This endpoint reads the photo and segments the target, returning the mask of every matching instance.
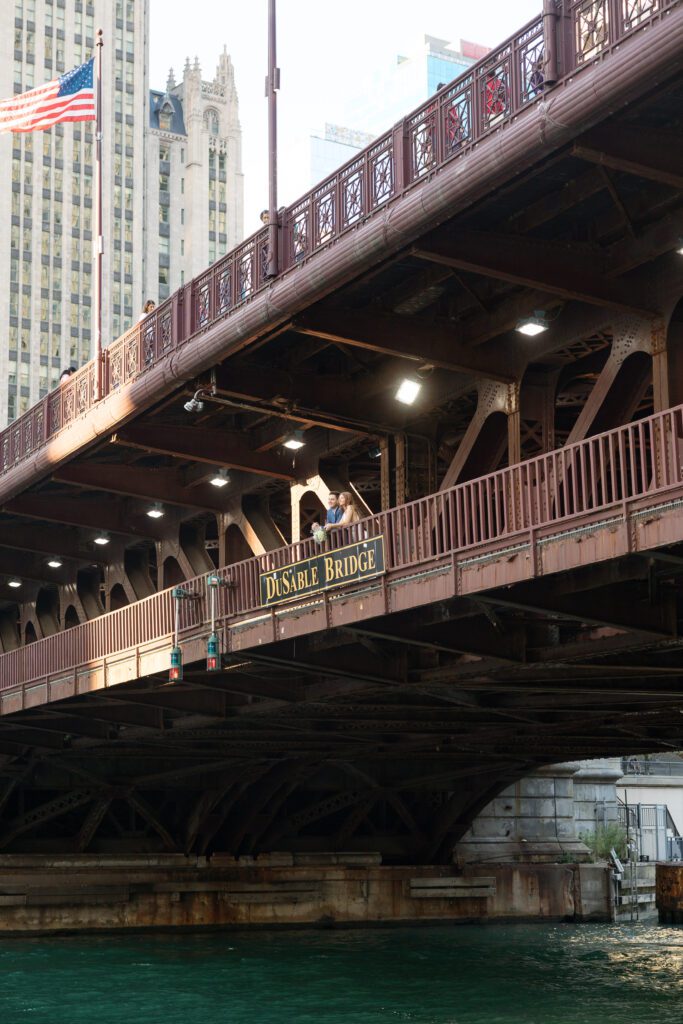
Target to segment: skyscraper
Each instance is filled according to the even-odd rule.
[[[172,70],[164,92],[151,90],[149,100],[148,126],[146,133],[145,294],[156,300],[161,300],[238,244],[243,236],[243,178],[241,168],[241,131],[238,114],[238,100],[230,57],[225,49],[220,56],[215,77],[210,81],[203,80],[198,62],[186,61],[182,80],[177,84]]]
[[[488,52],[487,47],[461,40],[458,50],[446,41],[429,35],[422,35],[407,55],[398,55],[392,67],[380,66],[373,70],[369,80],[358,94],[348,93],[344,108],[345,123],[354,129],[326,123],[324,133],[314,132],[310,137],[311,171],[310,186],[314,185],[329,175],[402,117],[425,101],[441,87],[458,77]]]
[[[45,132],[0,136],[0,276],[7,284],[0,297],[0,425],[20,414],[57,383],[62,366],[79,365],[91,358],[93,342],[94,123],[58,125]],[[103,274],[103,340],[105,344],[137,316],[143,281],[143,189],[134,186],[142,180],[145,100],[147,94],[148,0],[5,0],[0,6],[0,97],[22,93],[89,59],[94,54],[96,29],[103,29],[103,223],[105,243]]]
[[[105,346],[137,321],[145,297],[160,300],[239,242],[242,236],[241,136],[232,63],[224,51],[213,82],[203,81],[197,64],[187,64],[179,86],[170,80],[164,93],[149,92],[148,71],[150,0],[0,0],[0,98],[22,93],[88,60],[94,54],[96,30],[103,29],[102,78],[103,272],[102,339]],[[47,131],[22,135],[0,134],[0,278],[6,283],[0,294],[0,427],[19,415],[57,384],[62,367],[81,365],[93,356],[94,122],[58,125]]]
[[[425,34],[419,38],[406,54],[398,55],[392,68],[379,67],[372,73],[372,83],[356,96],[350,95],[346,105],[346,123],[364,131],[380,134],[435,93],[441,84],[446,84],[467,71],[470,66],[485,56],[488,51],[486,47],[460,40],[459,48],[455,49],[445,40]]]

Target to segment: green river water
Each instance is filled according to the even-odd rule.
[[[683,1024],[683,929],[644,926],[570,925],[463,926],[412,929],[285,932],[227,932],[197,935],[152,935],[0,940],[0,1024],[272,1024],[612,1024]]]

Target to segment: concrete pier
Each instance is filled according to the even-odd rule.
[[[657,863],[656,868],[656,905],[660,924],[683,924],[683,863],[677,862],[675,863]]]
[[[214,856],[210,859],[177,855],[129,857],[81,856],[0,856],[0,935],[15,935],[176,928],[366,925],[431,922],[477,922],[499,920],[610,920],[611,912],[609,875],[603,866],[584,864],[470,864],[461,872],[450,866],[382,866],[377,855],[337,854],[323,856],[276,854],[256,859]]]

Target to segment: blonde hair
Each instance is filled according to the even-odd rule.
[[[345,525],[359,521],[360,517],[359,513],[354,504],[353,495],[347,491],[340,492],[340,497],[344,497],[345,501],[344,510],[344,518],[346,515],[347,510],[350,510],[350,520]]]

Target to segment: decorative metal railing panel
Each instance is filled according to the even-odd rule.
[[[454,82],[450,83],[330,177],[280,214],[279,274],[288,274],[411,188],[420,186],[449,161],[534,103],[546,90],[545,64],[549,51],[561,54],[561,76],[567,78],[603,55],[622,38],[644,28],[682,0],[557,0],[557,19],[537,17]],[[265,227],[181,289],[145,319],[107,347],[103,354],[103,396],[116,391],[155,365],[172,351],[232,312],[268,286],[268,231]],[[94,366],[90,364],[0,434],[0,476],[33,453],[54,435],[90,409],[96,399]],[[554,23],[552,46],[547,47],[544,32]]]
[[[683,477],[683,405],[410,503],[367,518],[335,535],[334,546],[365,541],[374,536],[384,536],[387,572],[422,571],[446,559],[453,562],[476,549],[491,552],[528,540],[531,531],[595,524],[597,517],[624,517],[626,503],[645,498],[666,502],[668,493],[680,500]],[[14,686],[169,637],[173,627],[174,603],[169,589],[99,618],[0,656],[0,690]],[[219,589],[219,616],[229,624],[262,612],[259,583],[260,573],[293,564],[322,551],[311,538],[217,570],[231,587]],[[209,626],[206,574],[184,584],[200,599],[181,603],[181,630],[196,632]]]

